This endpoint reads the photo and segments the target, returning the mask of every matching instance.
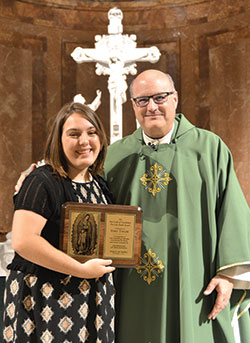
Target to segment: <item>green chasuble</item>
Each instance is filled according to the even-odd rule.
[[[250,320],[248,308],[250,301],[250,293],[243,288],[250,288],[250,282],[245,282],[245,286],[234,290],[229,304],[215,319],[208,321],[207,317],[214,304],[217,292],[205,297],[203,292],[211,279],[217,272],[241,266],[250,272],[250,212],[234,171],[231,153],[221,139],[211,132],[194,127],[182,114],[177,114],[175,121],[175,128],[170,144],[159,145],[157,151],[144,144],[141,129],[110,146],[105,165],[105,176],[118,204],[135,205],[143,209],[143,225],[141,263],[137,268],[120,269],[116,270],[117,284],[117,343],[250,343]],[[233,330],[232,324],[233,316],[235,325]]]

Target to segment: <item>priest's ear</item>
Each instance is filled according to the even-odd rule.
[[[176,110],[178,103],[178,94],[176,90],[175,92],[172,96],[172,98],[171,96],[173,103],[174,101],[175,106],[175,110]]]

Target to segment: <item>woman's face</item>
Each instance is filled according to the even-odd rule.
[[[100,138],[97,134],[96,129],[91,122],[90,122],[81,115],[82,114],[74,113],[68,117],[64,124],[62,132],[62,145],[63,149],[68,165],[68,174],[71,179],[81,181],[88,181],[83,177],[85,177],[88,169],[94,163],[97,158],[101,148]]]

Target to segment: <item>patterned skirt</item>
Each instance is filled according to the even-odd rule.
[[[4,315],[4,327],[3,331],[4,343],[8,342],[23,343],[35,343],[39,342],[46,343],[58,342],[63,343],[74,343],[78,342],[95,343],[114,343],[114,291],[112,274],[105,274],[101,279],[81,279],[69,276],[62,279],[56,278],[49,278],[44,275],[34,274],[26,274],[20,271],[10,271],[6,281]]]

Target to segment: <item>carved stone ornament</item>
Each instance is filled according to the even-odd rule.
[[[6,234],[6,241],[4,242],[0,242],[0,276],[6,276],[7,270],[7,265],[10,263],[14,256],[14,252],[12,248],[11,241],[11,234],[10,232]]]

